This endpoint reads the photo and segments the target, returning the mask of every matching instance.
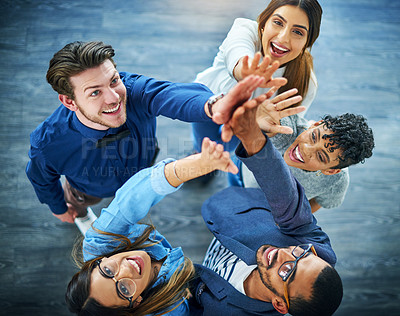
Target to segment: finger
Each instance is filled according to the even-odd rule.
[[[287,81],[287,79],[282,77],[277,77],[279,78],[273,78],[268,81],[267,82],[265,86],[266,88],[270,88],[274,86],[276,86],[280,87],[286,85]],[[266,78],[265,80],[267,80]]]
[[[237,174],[239,171],[238,167],[232,162],[234,161],[230,161],[229,164],[228,168],[228,172],[232,173],[233,174]]]
[[[242,64],[242,71],[248,72],[249,68],[248,63],[249,59],[249,55],[248,57],[247,55],[243,57]]]
[[[269,90],[266,94],[266,98],[268,99],[272,97],[279,88],[278,86],[273,86],[273,87],[269,89]]]
[[[268,78],[267,82],[268,81],[270,80],[273,74],[279,67],[279,62],[277,61],[275,61],[266,68],[265,71],[264,75],[266,79]]]
[[[287,126],[275,125],[270,127],[269,132],[271,133],[278,134],[276,133],[283,134],[293,134],[293,129]]]
[[[222,141],[227,142],[229,142],[231,139],[233,135],[233,131],[231,127],[227,124],[226,124],[222,126],[221,133],[221,137]]]
[[[204,137],[202,143],[201,152],[205,153],[207,150],[208,152],[208,150],[210,143],[210,139],[208,137]]]
[[[216,145],[216,142],[212,141],[210,141],[207,153],[210,154],[210,155],[214,153]]]
[[[259,66],[259,70],[263,72],[265,72],[269,65],[270,65],[271,59],[269,56],[265,56],[264,55],[263,60]]]
[[[302,100],[301,96],[297,96],[290,98],[286,100],[276,103],[275,104],[276,109],[279,111],[280,111],[289,107],[300,102]]]
[[[280,114],[280,118],[291,116],[302,112],[305,111],[306,108],[303,106],[297,106],[299,107],[294,107],[289,109],[283,110],[279,112]]]
[[[251,71],[254,72],[257,68],[261,57],[261,53],[259,52],[257,52],[254,56],[254,57],[250,66]]]
[[[272,103],[277,103],[286,99],[292,96],[293,96],[298,93],[298,90],[296,88],[292,88],[292,89],[286,91],[278,95],[270,101],[274,102]]]
[[[224,152],[224,148],[222,144],[217,144],[215,150],[213,154],[215,159],[220,159]]]

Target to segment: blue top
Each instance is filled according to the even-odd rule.
[[[309,243],[313,244],[319,257],[332,265],[336,264],[336,256],[331,246],[329,238],[325,232],[318,226],[315,218],[312,214],[310,205],[299,182],[294,178],[279,152],[274,147],[271,141],[267,137],[267,142],[261,151],[249,158],[241,143],[235,153],[254,175],[260,185],[260,189],[237,187],[230,187],[215,194],[203,204],[202,213],[205,222],[208,228],[222,245],[248,265],[256,264],[256,253],[260,246],[267,244],[279,247],[295,246],[300,244]],[[253,299],[237,291],[231,284],[216,273],[205,266],[196,265],[196,270],[200,278],[193,286],[193,297],[191,301],[191,315],[280,315],[274,308],[271,303]]]
[[[117,192],[115,197],[108,207],[103,209],[100,216],[94,223],[94,227],[100,230],[123,235],[129,237],[132,242],[140,236],[147,226],[138,222],[146,216],[152,206],[162,200],[165,195],[172,193],[179,189],[170,185],[166,179],[164,173],[164,165],[174,160],[172,159],[166,159],[153,167],[144,169],[132,176]],[[156,260],[160,260],[166,258],[158,274],[159,278],[153,287],[164,281],[169,279],[172,275],[184,261],[184,255],[181,247],[173,248],[165,238],[157,230],[152,236],[152,241],[161,241],[158,243],[144,249],[150,256]],[[87,232],[83,244],[83,252],[85,261],[106,255],[112,252],[119,243],[109,236],[101,234],[90,228]],[[167,315],[188,315],[188,304],[186,299],[181,305]]]
[[[195,121],[212,121],[204,112],[204,105],[212,94],[208,88],[199,84],[178,84],[164,81],[160,81],[140,75],[123,72],[119,74],[127,90],[127,122],[119,128],[111,128],[105,131],[92,129],[82,124],[74,113],[62,105],[49,117],[33,131],[30,138],[31,146],[29,153],[30,160],[26,169],[27,176],[33,185],[40,202],[48,204],[49,208],[56,214],[61,214],[67,211],[59,175],[64,175],[73,187],[84,193],[101,198],[113,196],[117,190],[134,174],[140,170],[149,166],[155,154],[156,142],[156,116],[161,115],[171,118],[190,122]],[[117,133],[124,129],[129,129],[130,133],[128,137],[113,142],[102,148],[96,148],[96,142],[104,136]]]

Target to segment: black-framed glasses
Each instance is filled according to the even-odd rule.
[[[135,282],[131,279],[127,278],[123,278],[118,281],[115,277],[119,271],[119,264],[115,260],[108,258],[104,258],[96,261],[96,263],[99,268],[100,274],[105,277],[112,279],[115,283],[118,296],[129,301],[129,308],[131,308],[134,302],[133,297],[136,292],[137,287]]]
[[[282,279],[284,283],[284,296],[289,310],[289,299],[287,285],[287,281],[290,276],[295,270],[298,261],[305,256],[308,252],[312,251],[312,252],[316,257],[317,255],[316,250],[312,244],[302,244],[297,246],[292,250],[292,254],[295,258],[295,260],[293,261],[287,261],[282,264],[278,270],[278,274]]]

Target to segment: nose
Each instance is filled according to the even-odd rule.
[[[104,94],[105,94],[105,103],[108,104],[116,104],[118,103],[120,98],[119,99],[119,94],[111,87],[107,89]]]
[[[288,27],[284,27],[279,33],[277,37],[280,43],[284,44],[289,42],[290,29]]]

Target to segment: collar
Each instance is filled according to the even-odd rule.
[[[126,123],[121,126],[117,128],[109,128],[106,130],[97,130],[89,127],[83,124],[77,117],[75,111],[72,116],[72,126],[81,134],[85,137],[88,138],[97,140],[102,138],[107,135],[114,134],[115,134],[124,129],[128,129]]]

